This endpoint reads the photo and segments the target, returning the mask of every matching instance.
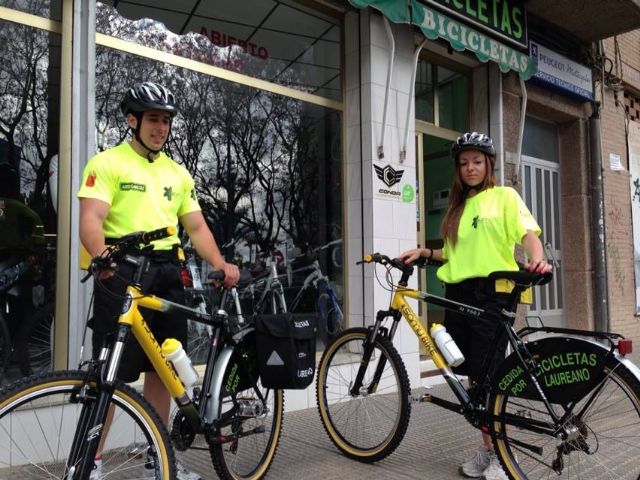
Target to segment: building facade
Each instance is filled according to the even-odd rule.
[[[4,92],[0,128],[3,213],[16,201],[35,212],[38,246],[33,248],[40,270],[27,287],[30,304],[13,312],[3,338],[14,339],[19,315],[47,308],[48,318],[29,327],[28,355],[33,369],[74,367],[79,362],[92,286],[80,282],[77,191],[85,163],[95,153],[125,140],[127,133],[117,107],[127,85],[152,78],[174,90],[182,106],[167,150],[195,176],[201,206],[227,256],[260,277],[273,264],[286,283],[288,299],[296,299],[314,264],[330,281],[344,315],[344,327],[369,325],[377,310],[388,307],[389,292],[376,280],[385,273],[355,263],[370,251],[394,255],[416,245],[439,246],[439,225],[446,208],[453,171],[448,146],[462,131],[486,131],[497,143],[497,183],[518,188],[542,227],[544,244],[557,265],[554,282],[536,292],[533,305],[522,308],[522,321],[574,328],[617,331],[637,341],[640,337],[637,305],[633,217],[638,169],[638,112],[640,53],[637,30],[640,8],[636,2],[556,2],[533,0],[526,2],[489,2],[271,1],[153,3],[147,6],[127,1],[4,1],[0,1],[0,32],[4,38],[0,90]],[[401,325],[396,342],[409,371],[412,387],[428,381],[429,364],[409,326]],[[443,291],[432,270],[415,277],[415,285],[434,293]],[[312,388],[294,395],[287,408],[303,408],[314,404]],[[309,288],[298,307],[313,312],[318,294]],[[440,320],[442,310],[417,308],[423,322]],[[21,374],[17,359],[8,357],[8,377]],[[319,347],[333,334],[325,327]]]

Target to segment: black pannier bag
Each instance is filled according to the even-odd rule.
[[[305,389],[313,380],[315,372],[315,364],[317,321],[316,314],[301,314],[287,313],[285,314],[261,314],[256,316],[255,322],[258,363],[262,385],[268,388],[279,389]]]

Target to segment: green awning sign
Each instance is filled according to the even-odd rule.
[[[351,4],[359,8],[370,6],[380,11],[390,20],[396,23],[408,23],[418,26],[426,37],[431,40],[441,38],[449,42],[453,49],[459,51],[467,50],[473,52],[481,62],[493,61],[498,64],[502,72],[516,71],[523,80],[529,79],[537,71],[537,65],[531,57],[445,15],[414,0],[349,0]]]

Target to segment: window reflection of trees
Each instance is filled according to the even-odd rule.
[[[342,219],[340,114],[294,99],[219,79],[200,73],[99,46],[96,52],[96,113],[102,124],[98,139],[103,138],[104,147],[116,145],[127,137],[126,125],[119,109],[119,102],[127,88],[135,82],[150,80],[167,85],[176,95],[182,113],[173,120],[172,135],[166,147],[167,153],[185,166],[195,178],[199,199],[205,215],[227,257],[246,264],[256,261],[256,252],[268,253],[276,249],[286,256],[293,250],[304,252],[340,238]],[[135,42],[163,50],[169,38],[173,48],[190,49],[191,58],[243,62],[243,72],[264,67],[264,62],[258,62],[239,48],[223,49],[206,42],[199,43],[200,35],[190,34],[179,36],[157,27],[155,22],[149,21],[153,28],[139,30],[142,20],[134,22],[118,17],[114,10],[102,6],[97,13],[97,31],[107,31],[119,38],[136,37]],[[322,250],[321,264],[332,280],[342,284],[341,269],[329,260],[333,250]]]
[[[1,325],[0,361],[0,383],[34,371],[42,371],[51,368],[55,287],[55,254],[56,210],[51,193],[56,178],[50,180],[52,161],[58,153],[59,119],[59,35],[23,25],[0,21],[0,101],[0,233],[0,319]],[[34,0],[27,2],[6,2],[6,7],[22,9],[43,17],[49,14],[49,1]]]

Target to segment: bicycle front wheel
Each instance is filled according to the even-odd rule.
[[[499,420],[491,424],[491,433],[497,454],[510,478],[535,480],[545,478],[582,480],[587,479],[616,479],[639,480],[640,474],[640,381],[626,366],[615,358],[611,358],[606,366],[602,382],[582,398],[574,400],[575,405],[567,416],[565,425],[574,433],[566,441],[547,434],[513,426],[507,426]],[[498,417],[509,415],[523,417],[551,429],[553,424],[542,402],[493,393],[490,403],[491,412]],[[554,404],[554,408],[561,413],[562,406]]]
[[[356,394],[351,393],[364,353],[364,345],[369,330],[362,328],[352,328],[344,331],[327,346],[319,365],[317,381],[317,403],[322,423],[332,442],[348,457],[365,462],[374,462],[384,458],[395,450],[406,433],[410,417],[410,406],[409,402],[410,386],[407,372],[399,354],[391,342],[385,336],[376,338],[371,359],[367,365],[361,388]],[[377,385],[373,385],[376,371],[382,363],[384,367],[379,377]]]
[[[77,371],[61,371],[17,381],[4,390],[0,399],[0,478],[9,480],[16,479],[65,479],[74,478],[71,473],[77,462],[67,458],[76,435],[86,436],[87,432],[76,431],[83,409],[90,408],[95,401],[95,384],[90,383],[83,400],[78,397],[86,373]],[[140,478],[175,479],[175,458],[168,435],[155,411],[139,394],[126,385],[117,384],[111,404],[114,408],[113,420],[109,428],[102,453],[101,478]]]
[[[256,386],[224,397],[221,401],[219,427],[215,437],[210,443],[210,453],[215,471],[221,479],[234,480],[246,479],[251,480],[260,479],[265,475],[274,459],[281,433],[284,405],[284,395],[282,390],[272,390],[263,388],[259,381]]]

